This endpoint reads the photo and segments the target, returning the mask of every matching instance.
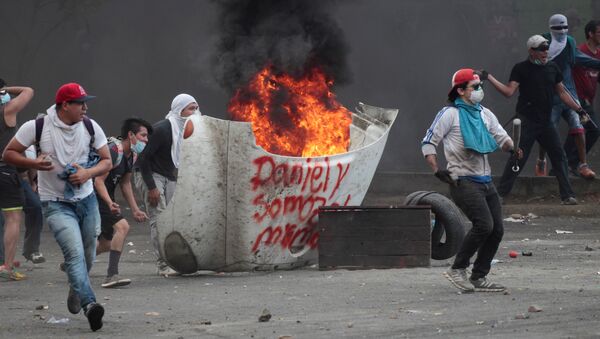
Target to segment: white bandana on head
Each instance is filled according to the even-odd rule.
[[[172,100],[171,109],[165,118],[169,120],[171,124],[172,138],[171,154],[172,160],[176,168],[179,168],[179,163],[180,147],[183,137],[183,132],[187,118],[181,116],[181,112],[191,103],[197,103],[196,99],[190,95],[186,94],[179,94]],[[194,114],[201,114],[198,109]]]
[[[551,27],[567,27],[568,25],[567,19],[564,15],[560,14],[556,14],[550,17],[549,22],[550,31],[552,38],[549,48],[548,55],[548,59],[552,60],[562,52],[566,46],[567,38],[568,28],[564,28],[554,29]]]
[[[50,131],[51,140],[54,146],[56,157],[61,166],[64,167],[77,161],[82,152],[88,152],[89,144],[81,141],[84,139],[86,130],[82,121],[69,126],[59,119],[56,109],[56,105],[52,105],[47,110],[48,119],[51,123],[47,127]]]

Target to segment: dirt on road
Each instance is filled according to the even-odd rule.
[[[100,287],[106,271],[108,255],[99,255],[90,275],[98,300],[106,309],[103,329],[92,334],[84,316],[70,314],[66,308],[67,287],[65,274],[57,269],[63,258],[47,227],[42,235],[42,250],[49,261],[36,266],[24,264],[28,279],[21,282],[0,282],[0,338],[54,338],[77,337],[102,338],[116,337],[131,338],[163,337],[170,338],[399,338],[447,337],[462,338],[487,336],[496,337],[600,337],[600,221],[594,218],[544,216],[541,212],[539,218],[505,224],[505,236],[489,278],[510,287],[508,293],[480,293],[462,294],[443,278],[442,272],[448,268],[450,261],[432,261],[430,268],[351,271],[344,270],[320,271],[315,267],[286,271],[223,274],[207,272],[187,277],[164,278],[157,276],[147,228],[140,224],[134,224],[120,264],[120,275],[134,280],[128,288],[104,289]],[[509,250],[520,254],[515,258],[509,258]],[[531,252],[531,256],[523,256],[521,252]]]

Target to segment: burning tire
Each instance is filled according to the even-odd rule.
[[[459,208],[448,198],[436,192],[420,191],[412,193],[406,197],[405,205],[430,205],[433,216],[431,243],[431,255],[432,259],[439,260],[447,259],[455,255],[459,249],[465,236],[465,229],[468,221]],[[445,234],[445,241],[442,240]]]

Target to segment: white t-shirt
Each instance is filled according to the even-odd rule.
[[[54,169],[50,171],[38,171],[38,190],[41,201],[52,201],[61,200],[65,201],[64,196],[66,182],[58,177],[65,169],[57,160],[55,149],[51,138],[50,129],[53,128],[52,124],[46,116],[40,139],[40,147],[41,153],[49,155],[53,163]],[[17,132],[15,136],[16,140],[24,146],[28,147],[35,144],[35,120],[30,120],[23,124]],[[91,179],[78,187],[74,186],[74,197],[69,201],[78,201],[90,195],[93,191],[93,182]],[[94,147],[98,149],[107,144],[107,139],[102,129],[94,120],[90,119],[95,133]],[[86,151],[82,151],[74,155],[72,161],[80,164],[87,162],[89,149],[85,147]],[[85,129],[81,143],[89,145],[91,137],[86,128],[83,122],[79,122],[79,128]]]

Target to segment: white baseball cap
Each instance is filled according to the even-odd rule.
[[[548,40],[543,37],[544,36],[538,35],[532,35],[527,41],[527,45],[528,49],[534,48],[538,48],[540,45],[544,44],[548,44]]]

